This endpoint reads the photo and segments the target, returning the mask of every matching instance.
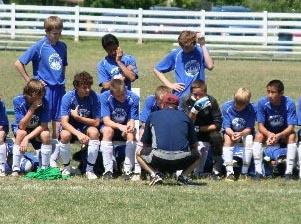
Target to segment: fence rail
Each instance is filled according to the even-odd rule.
[[[9,42],[8,39],[14,40],[19,38],[28,39],[36,37],[40,37],[44,35],[43,23],[44,19],[51,15],[57,15],[63,19],[64,23],[63,35],[72,36],[76,42],[81,37],[100,37],[107,33],[113,33],[118,37],[136,39],[140,42],[147,39],[176,40],[180,31],[185,30],[199,31],[205,36],[208,44],[216,51],[222,51],[222,47],[225,53],[229,50],[234,49],[239,50],[241,54],[244,49],[253,48],[258,50],[246,51],[252,54],[258,54],[258,51],[270,54],[280,53],[279,54],[301,55],[301,14],[293,13],[243,12],[208,12],[203,10],[199,11],[171,11],[132,9],[111,9],[105,8],[69,7],[22,5],[10,4],[12,5],[0,5],[0,38],[8,41],[6,42],[0,42],[0,48],[9,48],[9,46],[15,46],[16,42]]]

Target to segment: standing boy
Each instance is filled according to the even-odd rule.
[[[49,116],[48,109],[48,103],[44,96],[45,96],[45,88],[44,84],[40,81],[35,79],[30,79],[26,84],[23,91],[23,94],[17,96],[13,99],[13,103],[15,114],[15,120],[12,126],[12,130],[16,138],[13,148],[13,155],[12,176],[18,176],[20,171],[20,161],[23,154],[27,151],[28,143],[30,142],[35,150],[40,150],[41,156],[41,162],[40,167],[45,168],[49,166],[52,147],[50,144],[50,133],[48,129]]]
[[[123,53],[123,50],[119,46],[119,42],[117,38],[111,34],[107,34],[102,37],[102,45],[103,49],[107,52],[107,56],[97,64],[97,71],[99,83],[99,86],[101,86],[103,91],[110,89],[111,80],[116,79],[120,79],[124,81],[126,86],[128,90],[131,90],[131,82],[135,81],[138,77],[138,70],[136,64],[135,58],[133,56]]]
[[[136,94],[126,89],[125,82],[119,79],[115,79],[111,81],[110,90],[105,92],[100,95],[101,109],[101,115],[104,125],[101,129],[103,136],[100,149],[102,153],[105,172],[104,173],[104,179],[112,179],[113,171],[113,145],[112,141],[121,141],[126,140],[124,167],[123,166],[125,180],[129,180],[131,176],[135,161],[135,151],[136,147],[135,140],[135,120],[138,120],[139,98]]]
[[[258,101],[257,108],[257,112],[258,132],[255,137],[253,148],[253,154],[256,174],[255,177],[256,180],[261,179],[263,175],[262,168],[262,162],[263,156],[262,143],[264,142],[268,145],[283,144],[287,144],[286,167],[285,175],[286,179],[291,179],[295,160],[297,147],[296,142],[296,135],[293,127],[297,124],[297,119],[296,110],[294,102],[290,97],[284,96],[284,84],[279,80],[272,80],[267,85],[267,96],[263,97]]]
[[[52,138],[57,138],[57,126],[56,124],[59,120],[59,111],[62,97],[65,92],[65,66],[67,66],[67,45],[59,40],[63,27],[63,22],[58,16],[49,16],[44,22],[44,27],[46,34],[46,36],[37,42],[31,47],[15,62],[15,67],[27,83],[29,81],[30,77],[25,68],[25,67],[31,60],[33,69],[33,76],[37,79],[42,81],[46,89],[46,96],[49,106],[50,118],[52,121]]]

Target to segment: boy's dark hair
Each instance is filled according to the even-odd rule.
[[[194,91],[193,90],[193,89],[198,88],[205,90],[203,91],[207,93],[207,87],[206,83],[202,80],[197,80],[193,81],[193,82],[190,88],[190,92]]]
[[[83,71],[79,73],[77,73],[74,77],[74,79],[73,84],[74,88],[78,87],[82,85],[92,85],[93,83],[93,78],[88,72],[84,71]]]
[[[196,36],[197,38],[196,32],[186,30],[181,32],[178,38],[178,42],[181,47],[187,47],[185,46],[195,45],[196,43]]]
[[[119,42],[117,38],[118,37],[113,36],[115,35],[109,34],[107,34],[103,36],[102,39],[102,46],[105,50],[106,49],[110,46],[112,45],[116,45],[119,46]]]
[[[31,97],[36,96],[44,96],[46,91],[45,88],[44,84],[39,80],[35,79],[30,79],[30,81],[26,83],[25,87],[23,89],[23,95]]]
[[[276,88],[277,89],[279,93],[283,93],[284,91],[284,85],[282,81],[280,80],[271,80],[267,85],[266,87],[271,87],[271,86]]]

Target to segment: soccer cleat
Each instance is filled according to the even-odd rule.
[[[210,177],[211,177],[212,180],[218,181],[222,180],[222,177],[220,173],[212,173]]]
[[[71,170],[69,166],[67,166],[63,168],[62,172],[62,176],[70,176],[71,174]]]
[[[107,172],[103,174],[102,179],[105,180],[109,180],[113,179],[113,173],[111,171],[107,171]]]
[[[131,172],[127,172],[123,174],[123,178],[125,181],[129,181],[131,179],[132,173]]]
[[[139,173],[134,173],[131,177],[131,179],[129,180],[134,181],[141,181],[142,180]]]
[[[93,180],[97,179],[97,177],[94,172],[88,171],[87,170],[86,175],[87,179],[89,180]]]
[[[2,170],[0,170],[0,177],[5,177],[6,175],[6,173]]]
[[[236,179],[234,175],[235,174],[230,174],[225,177],[225,181],[230,182],[234,182]]]
[[[163,182],[162,178],[157,174],[155,176],[151,178],[151,183],[150,181],[149,186],[153,186],[157,184],[162,184]]]
[[[263,175],[260,173],[256,172],[252,179],[255,181],[259,181],[263,180]]]
[[[245,181],[249,179],[249,176],[246,174],[240,174],[239,179],[237,180],[241,181]]]
[[[19,177],[20,175],[18,171],[13,171],[11,175],[14,177]]]
[[[181,176],[180,174],[177,178],[177,182],[182,185],[188,185],[192,184],[192,180],[186,176],[181,174]]]

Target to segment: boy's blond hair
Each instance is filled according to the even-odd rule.
[[[110,89],[111,93],[118,93],[125,92],[126,89],[124,81],[119,79],[113,79],[110,84]]]
[[[44,96],[45,94],[45,87],[43,83],[39,80],[35,79],[31,79],[25,86],[23,90],[23,95],[31,97],[38,96]]]
[[[44,22],[44,28],[46,32],[49,32],[55,29],[60,30],[64,29],[63,28],[63,21],[57,16],[51,16],[47,18],[46,18]]]
[[[182,31],[179,36],[178,38],[178,42],[181,47],[189,46],[197,44],[196,43],[196,39],[197,37],[196,32],[190,31]]]
[[[172,92],[170,88],[166,86],[161,85],[157,87],[155,93],[155,98],[159,100],[162,100],[164,95],[167,93],[171,93]]]
[[[235,104],[240,105],[245,105],[249,103],[251,98],[251,93],[249,89],[241,87],[242,88],[240,88],[235,92],[234,96],[234,100]]]

